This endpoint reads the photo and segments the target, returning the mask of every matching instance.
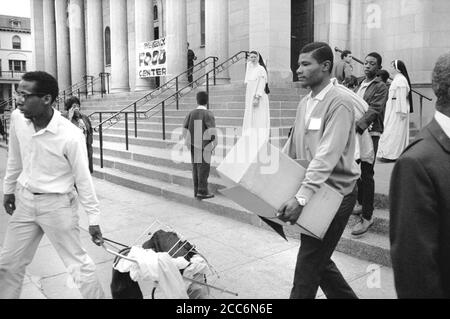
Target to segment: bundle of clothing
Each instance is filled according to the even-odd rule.
[[[153,298],[156,288],[160,289],[163,295],[169,299],[205,299],[209,297],[209,290],[206,286],[187,280],[192,279],[201,283],[206,283],[206,277],[210,271],[208,264],[189,242],[180,240],[176,233],[159,230],[147,241],[141,246],[134,246],[118,252],[137,262],[131,261],[116,256],[112,273],[111,291],[113,299],[144,299],[139,283],[144,283],[153,287]]]

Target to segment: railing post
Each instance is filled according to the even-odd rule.
[[[91,76],[91,94],[93,97],[94,93],[94,76]]]
[[[423,97],[421,94],[420,99],[420,128],[422,131],[422,120],[423,104]]]
[[[214,86],[216,86],[216,60],[217,59],[213,58],[213,72]]]
[[[85,84],[84,82],[85,88],[85,95],[87,100],[88,96],[88,75],[85,75],[84,78]]]
[[[165,103],[163,100],[162,105],[162,126],[163,136],[163,140],[166,140],[165,123]]]
[[[103,99],[104,94],[105,90],[105,87],[104,74],[102,71],[99,75],[101,80],[101,98]]]
[[[110,73],[107,73],[107,86],[108,88],[107,93],[109,96],[110,92]]]
[[[134,121],[135,133],[135,137],[136,139],[138,137],[137,128],[138,130],[137,125],[137,106],[135,101],[134,106]]]
[[[99,112],[99,124],[100,122],[99,130],[99,134],[100,152],[100,165],[102,169],[103,167],[103,139],[102,124],[102,112]]]
[[[125,129],[126,145],[126,149],[128,152],[129,148],[129,144],[128,127],[128,112],[125,112]]]
[[[178,96],[179,84],[179,79],[180,78],[176,77],[176,109],[179,110],[179,100]]]
[[[206,91],[209,97],[209,72],[207,72],[206,75]],[[209,100],[208,98],[207,109],[209,109]]]

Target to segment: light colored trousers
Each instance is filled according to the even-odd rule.
[[[61,258],[84,299],[97,299],[106,297],[95,272],[96,267],[94,263],[81,246],[80,235],[78,224],[79,219],[78,212],[77,196],[75,192],[64,194],[56,194],[34,195],[20,185],[16,192],[16,209],[9,222],[0,256],[0,299],[11,299],[20,297],[26,267],[31,263],[44,232]]]

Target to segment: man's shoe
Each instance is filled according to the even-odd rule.
[[[209,194],[197,194],[197,199],[201,200],[206,199],[210,199],[215,197],[215,195],[213,194],[207,193]]]
[[[366,219],[361,217],[361,219],[353,228],[351,234],[354,236],[359,236],[365,234],[368,230],[373,224],[373,218],[370,220],[366,220]]]

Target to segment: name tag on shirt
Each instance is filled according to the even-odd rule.
[[[321,118],[311,118],[310,121],[308,129],[309,130],[315,131],[320,130],[321,126]]]

